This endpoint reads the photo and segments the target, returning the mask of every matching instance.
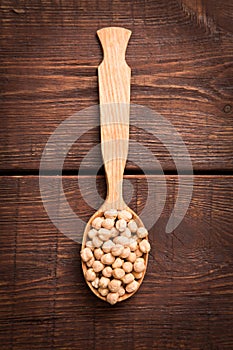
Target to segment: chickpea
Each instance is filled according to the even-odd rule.
[[[110,253],[106,253],[108,254],[104,254],[101,258],[101,262],[105,265],[112,265],[114,263],[115,259],[115,257]]]
[[[89,229],[88,236],[91,240],[92,239],[97,235],[97,230],[95,229],[91,229],[90,231]]]
[[[94,247],[98,248],[101,247],[102,243],[103,243],[102,240],[101,240],[96,236],[95,236],[92,241],[94,246]]]
[[[97,276],[94,281],[91,282],[92,286],[97,289],[99,285],[99,279]]]
[[[92,258],[93,258],[93,254],[90,248],[85,248],[81,251],[80,255],[81,253],[81,257],[84,262],[86,262]]]
[[[117,217],[117,210],[115,209],[110,209],[104,212],[104,214],[105,218],[109,218],[114,219]]]
[[[95,260],[93,256],[89,261],[86,262],[87,267],[92,267],[93,264]]]
[[[117,268],[113,270],[113,277],[117,279],[120,279],[124,277],[125,273],[125,271],[121,268]]]
[[[115,246],[115,243],[112,242],[112,240],[107,240],[109,241],[104,242],[102,246],[102,251],[103,249],[104,253],[108,253],[112,250],[110,249]]]
[[[136,272],[134,271],[132,272],[135,278],[137,279],[141,279],[143,276],[143,272]]]
[[[123,260],[122,259],[118,257],[118,259],[117,257],[115,261],[112,265],[112,268],[115,269],[116,268],[120,268],[122,266],[123,262]]]
[[[107,229],[110,230],[114,227],[114,223],[115,223],[114,219],[109,218],[105,218],[107,219],[103,220],[102,225],[102,227]]]
[[[148,253],[150,250],[151,249],[150,244],[148,241],[148,240],[145,239],[143,240],[139,243],[139,247],[142,252],[144,253]]]
[[[136,253],[137,258],[142,256],[143,254],[141,250],[140,249],[136,249],[135,251],[135,255]]]
[[[97,260],[100,260],[103,255],[104,255],[104,253],[101,248],[96,248],[94,251],[94,255]]]
[[[119,235],[119,231],[114,227],[110,230],[111,234],[112,239],[113,238],[118,236]]]
[[[118,293],[109,293],[107,296],[107,302],[108,302],[112,305],[116,304],[119,298],[119,297]]]
[[[116,244],[113,248],[112,246],[111,253],[113,256],[117,256],[121,255],[124,249],[124,247],[122,245],[118,244]]]
[[[128,237],[126,238],[131,238],[131,233],[130,229],[126,227],[126,228],[121,234],[121,236]]]
[[[91,268],[87,270],[85,274],[85,279],[90,282],[94,281],[96,277],[96,273],[94,272],[92,268]]]
[[[131,273],[129,273],[125,275],[122,279],[122,280],[124,284],[128,284],[134,281],[134,275]]]
[[[95,260],[92,266],[92,267],[94,271],[95,272],[97,273],[103,270],[104,266],[100,261],[96,260],[96,262]]]
[[[110,279],[103,276],[102,276],[99,281],[99,287],[103,289],[107,288],[110,281]]]
[[[148,234],[148,232],[146,228],[144,227],[139,227],[137,231],[137,236],[142,239],[143,238],[145,238]]]
[[[95,246],[94,248],[94,245],[92,241],[87,241],[86,243],[86,247],[92,249],[90,250],[94,250]]]
[[[116,229],[121,232],[123,232],[126,228],[127,224],[125,220],[123,219],[121,219],[117,221],[116,224]]]
[[[137,224],[134,220],[130,220],[128,224],[128,227],[132,233],[136,233],[138,228]]]
[[[129,245],[131,251],[136,251],[137,247],[138,249],[138,245],[137,241],[136,241],[132,238],[131,240],[130,238]]]
[[[135,262],[134,263],[134,271],[137,272],[142,272],[144,271],[146,267],[145,268],[145,263],[143,258],[137,258]]]
[[[108,288],[99,288],[98,291],[100,295],[104,297],[108,295],[109,291]]]
[[[110,266],[106,266],[102,271],[102,275],[105,277],[109,277],[108,278],[112,276],[112,271],[113,271],[111,267]]]
[[[98,233],[99,239],[103,240],[101,241],[105,241],[109,240],[109,239],[111,235],[111,233],[108,229],[102,228],[100,229],[99,229]]]
[[[102,221],[105,220],[101,217],[96,217],[92,222],[92,227],[97,230],[98,230],[100,229],[102,225]]]
[[[108,287],[110,291],[116,293],[114,292],[118,292],[118,291],[121,286],[122,281],[121,283],[121,281],[117,279],[114,279],[110,281],[108,285]]]
[[[118,214],[118,218],[119,220],[123,219],[128,222],[128,220],[129,222],[131,218],[132,220],[132,215],[129,211],[125,210],[121,210],[123,211],[119,211]]]
[[[127,292],[130,293],[134,292],[139,288],[139,284],[138,282],[134,280],[135,281],[130,282],[132,283],[127,284],[126,289]]]
[[[123,268],[125,272],[126,273],[130,273],[133,269],[133,264],[132,263],[128,261],[129,262],[124,262],[122,268],[123,266]]]
[[[123,296],[125,293],[125,289],[121,286],[118,291],[117,294],[118,292],[119,297]]]
[[[132,263],[134,263],[137,258],[135,252],[130,252],[129,257],[128,255],[127,260],[131,262]]]
[[[128,246],[129,244],[129,239],[126,237],[122,236],[118,236],[114,238],[114,242],[115,244],[119,244],[123,246]]]
[[[125,247],[123,250],[123,251],[120,256],[120,258],[123,258],[124,259],[128,257],[130,253],[131,252],[129,247]]]

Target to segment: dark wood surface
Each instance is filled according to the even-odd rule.
[[[193,198],[187,215],[180,226],[171,234],[165,234],[165,226],[172,209],[178,184],[176,176],[167,176],[168,201],[158,222],[150,231],[152,250],[150,254],[148,272],[139,292],[135,296],[123,303],[112,307],[97,299],[86,286],[81,270],[79,253],[80,245],[58,232],[50,221],[43,207],[39,192],[38,177],[7,177],[0,179],[2,211],[0,246],[1,286],[0,309],[0,332],[1,349],[121,349],[126,348],[133,349],[233,349],[232,326],[233,301],[232,296],[232,242],[232,204],[233,186],[229,184],[230,178],[219,176],[195,176]],[[69,176],[64,178],[64,188],[71,205],[84,220],[88,220],[90,213],[88,206],[84,204],[77,185],[77,178]],[[130,205],[140,213],[145,203],[147,188],[144,176],[127,176],[138,193]],[[97,181],[99,190],[104,194],[105,188],[105,181],[101,176]],[[51,192],[47,199],[54,202],[55,207],[59,208],[59,199]],[[90,178],[85,177],[87,193]],[[159,188],[161,177],[155,177]],[[156,202],[151,204],[156,207]]]
[[[62,350],[104,349],[177,350],[233,350],[233,282],[232,191],[233,114],[232,110],[233,6],[231,0],[204,0],[66,1],[62,0],[20,1],[1,0],[0,5],[1,17],[0,86],[1,90],[0,169],[0,350],[11,350],[57,349]],[[96,30],[106,26],[123,26],[132,30],[132,35],[127,51],[127,61],[132,69],[131,101],[135,104],[143,105],[159,113],[173,124],[182,137],[189,151],[195,172],[193,195],[188,212],[179,227],[170,235],[164,231],[174,205],[178,188],[178,179],[173,156],[153,134],[158,124],[139,115],[136,124],[130,127],[130,138],[151,150],[167,174],[167,200],[160,219],[150,231],[151,251],[148,270],[144,283],[136,295],[124,303],[111,307],[96,298],[87,287],[82,275],[79,255],[80,245],[63,234],[53,225],[44,209],[39,189],[38,173],[41,156],[47,140],[59,124],[74,113],[79,112],[78,124],[82,130],[87,130],[71,148],[64,163],[63,187],[70,206],[84,223],[94,211],[87,199],[97,207],[101,200],[89,185],[96,182],[92,172],[101,165],[100,151],[82,166],[82,194],[75,174],[89,151],[99,143],[98,115],[84,119],[80,111],[98,103],[97,68],[102,59],[101,48],[96,36]],[[139,175],[137,165],[129,160],[125,179],[130,181],[132,198],[130,205],[139,215],[143,210],[148,196],[148,186],[145,176]],[[71,223],[62,203],[59,190],[55,186],[53,191],[49,187],[45,201],[52,203],[56,214],[66,218],[68,228]],[[150,218],[157,209],[162,194],[162,178],[154,174],[156,197],[148,212]],[[155,171],[149,162],[145,161],[144,153],[138,153],[132,148],[129,153],[129,159],[136,157],[144,162],[144,170]],[[98,194],[104,197],[106,192],[104,177],[97,176]],[[52,174],[59,171],[50,157]],[[62,134],[60,147],[65,146]],[[50,175],[56,185],[57,178]],[[178,157],[184,158],[181,150]]]
[[[127,60],[132,70],[131,101],[135,104],[144,105],[161,114],[172,122],[183,138],[192,158],[194,169],[199,171],[212,170],[230,171],[232,167],[233,114],[232,109],[232,79],[233,75],[232,62],[232,25],[229,24],[233,13],[231,1],[222,1],[217,6],[215,1],[183,1],[178,0],[136,1],[62,1],[38,1],[30,2],[2,0],[1,5],[1,87],[2,91],[1,122],[0,170],[37,170],[45,143],[52,132],[67,117],[82,109],[98,103],[98,94],[96,69],[102,58],[102,51],[95,32],[101,27],[112,25],[124,26],[132,30],[132,35],[127,52]],[[99,140],[99,131],[81,115],[79,123],[91,129],[72,148],[66,160],[64,169],[71,170],[78,168],[83,157]],[[160,142],[143,131],[132,127],[130,137],[143,143],[160,159],[164,170],[174,171],[175,167],[172,158]],[[128,169],[133,168],[133,164],[128,164]],[[92,166],[92,158],[88,165]]]

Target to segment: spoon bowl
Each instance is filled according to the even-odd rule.
[[[103,205],[99,210],[95,212],[89,220],[85,228],[84,235],[83,233],[83,238],[81,250],[82,250],[86,247],[86,243],[88,239],[88,233],[90,230],[92,226],[91,224],[93,220],[97,217],[103,217],[104,212],[108,209],[112,209],[106,205],[106,208],[104,203]],[[132,209],[127,206],[121,209],[123,209],[129,211],[132,215],[133,220],[137,223],[138,227],[144,227],[144,226],[140,218]],[[145,275],[148,262],[148,260],[149,252],[144,254],[143,255],[143,256],[145,264],[145,269],[142,274],[141,278],[137,280],[140,286],[142,283]],[[93,293],[99,298],[105,301],[106,301],[106,297],[102,296],[101,295],[96,288],[95,289],[91,283],[91,282],[86,281],[86,282]],[[138,289],[131,293],[126,293],[122,296],[119,297],[118,302],[120,302],[127,299],[137,292]],[[88,268],[85,262],[83,260],[82,262],[82,268],[84,277]],[[144,239],[148,240],[148,236]]]

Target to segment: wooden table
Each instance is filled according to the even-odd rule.
[[[0,262],[0,350],[67,349],[140,349],[233,350],[232,247],[232,188],[233,115],[232,110],[232,61],[233,39],[232,22],[233,6],[231,0],[215,1],[211,0],[103,1],[16,1],[2,0],[1,5],[1,97],[0,193],[1,205]],[[66,117],[98,103],[97,74],[96,69],[102,58],[101,48],[96,36],[96,30],[106,26],[121,26],[131,29],[133,33],[127,51],[127,61],[132,70],[132,82],[131,101],[155,111],[170,121],[183,138],[191,157],[195,176],[192,201],[184,220],[172,233],[166,233],[165,228],[173,208],[179,184],[179,179],[173,158],[159,140],[142,128],[130,127],[130,138],[149,149],[162,165],[167,182],[167,200],[160,218],[150,231],[151,251],[148,270],[144,283],[134,297],[113,307],[97,299],[86,286],[81,272],[79,252],[80,245],[61,233],[50,220],[44,208],[39,189],[39,165],[43,150],[49,137]],[[100,140],[98,127],[90,125],[86,119],[80,121],[80,125],[89,129],[72,147],[67,155],[63,170],[63,188],[70,205],[81,219],[86,221],[94,211],[83,198],[77,180],[77,172],[85,156]],[[153,170],[146,177],[134,162],[127,162],[125,177],[133,189],[132,208],[139,214],[144,208],[148,194],[147,177],[155,180],[158,198],[163,177]],[[96,193],[92,193],[89,184],[95,180],[92,159],[85,165],[82,177],[85,194],[97,202]],[[46,199],[61,213],[60,194],[50,188]],[[105,195],[104,170],[100,170],[96,180],[99,193]],[[51,167],[46,176],[56,179],[57,171],[51,158]],[[151,216],[158,203],[156,198],[151,207]],[[95,163],[101,164],[101,154]]]

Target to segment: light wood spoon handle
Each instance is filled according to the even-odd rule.
[[[130,86],[131,70],[125,60],[125,51],[132,31],[118,27],[108,27],[97,31],[98,36],[102,45],[104,54],[104,58],[98,68],[99,93],[100,109],[101,139],[101,146],[103,159],[105,167],[107,183],[107,197],[102,209],[112,208],[123,209],[126,205],[123,200],[122,189],[123,175],[128,152],[129,128],[130,98]]]

